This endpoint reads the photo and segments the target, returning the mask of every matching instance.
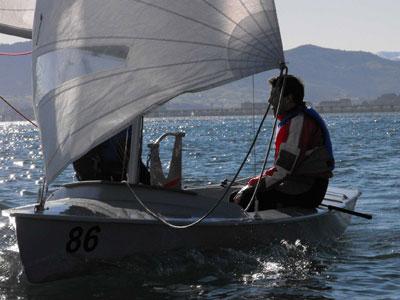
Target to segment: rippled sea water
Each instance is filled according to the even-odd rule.
[[[170,298],[175,299],[201,298],[214,299],[228,298],[275,299],[391,299],[400,299],[400,155],[400,113],[365,114],[325,115],[332,137],[337,165],[332,184],[341,187],[360,189],[363,193],[357,204],[357,210],[373,213],[374,218],[370,221],[353,217],[351,225],[339,240],[317,248],[297,242],[292,245],[283,241],[279,244],[257,249],[244,249],[240,251],[228,249],[178,251],[155,257],[141,256],[107,266],[101,266],[90,274],[72,279],[37,285],[27,283],[19,257],[14,228],[5,217],[0,219],[0,299],[84,299]],[[167,131],[185,131],[183,156],[185,185],[217,183],[233,176],[252,140],[254,130],[253,117],[208,117],[210,118],[148,119],[145,123],[144,145]],[[26,123],[0,123],[0,206],[16,206],[34,202],[42,172],[42,162],[38,132]],[[262,163],[266,143],[270,134],[271,120],[268,121],[256,150],[242,176],[253,175]],[[51,188],[74,180],[73,170],[69,167],[57,180]],[[164,165],[167,166],[172,142],[168,141],[161,148]],[[145,148],[143,155],[145,161],[147,152]]]

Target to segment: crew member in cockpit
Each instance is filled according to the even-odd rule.
[[[130,127],[120,132],[108,140],[100,144],[91,150],[86,154],[74,162],[73,161],[73,166],[76,173],[76,176],[79,181],[95,180],[114,181],[123,181],[127,179],[127,175],[131,141],[132,128]],[[150,184],[150,176],[148,170],[140,159],[139,164],[140,175],[139,173],[139,181],[144,184]]]
[[[304,102],[304,85],[299,79],[291,75],[287,75],[282,99],[279,105],[279,99],[283,78],[273,78],[269,81],[272,87],[269,102],[273,107],[274,115],[278,120],[278,127],[275,139],[275,156],[274,165],[263,174],[256,195],[259,200],[259,210],[293,206],[311,208],[316,207],[323,201],[334,166],[334,160],[331,142],[327,127],[322,119],[316,111],[306,106]],[[248,181],[248,184],[233,197],[234,202],[244,207],[248,205],[258,180],[258,176]]]

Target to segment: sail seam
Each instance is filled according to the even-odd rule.
[[[225,14],[216,7],[211,4],[206,0],[203,0],[204,4],[205,3],[216,11],[224,17],[230,21],[245,32],[250,36],[255,39],[262,44],[269,50],[271,50],[277,54],[275,47],[272,48],[271,49],[269,45],[265,43],[255,36],[251,34],[242,26],[238,23],[237,23],[231,18]],[[273,57],[269,54],[269,55],[271,58]],[[275,33],[271,33],[272,35]]]
[[[244,1],[240,0],[239,1],[243,7],[252,19],[254,22],[264,34],[264,36],[268,37],[268,35],[265,31],[265,30],[258,22],[251,13],[247,7],[243,2]],[[273,28],[273,26],[271,24],[266,11],[264,9],[265,15],[266,13],[266,18],[271,28]],[[274,47],[278,52],[279,54],[279,49],[278,49],[274,46]],[[275,34],[273,37],[275,38]],[[276,44],[272,44],[274,45]]]
[[[243,60],[215,59],[210,59],[208,60],[201,60],[188,62],[184,62],[172,64],[168,64],[160,66],[152,66],[133,69],[129,69],[119,72],[117,72],[88,80],[67,88],[55,94],[54,94],[52,98],[56,97],[61,94],[70,89],[75,88],[79,86],[100,80],[113,77],[113,76],[120,75],[148,70],[157,69],[167,68],[186,65],[203,63],[210,62],[240,62],[246,63],[250,62],[255,63],[262,63],[262,64],[250,67],[242,68],[231,68],[223,70],[223,72],[231,71],[239,69],[244,70],[253,69],[259,67],[265,66],[265,61],[255,61]],[[50,101],[52,99],[44,99],[45,95],[42,101],[40,101],[38,106],[42,106]],[[51,91],[47,93],[47,94],[54,90],[53,88]]]
[[[109,36],[111,37],[103,36],[98,36],[94,37],[83,37],[75,39],[67,39],[59,40],[55,42],[44,44],[38,47],[36,47],[35,52],[40,49],[45,48],[52,45],[65,42],[85,40],[108,39],[120,39],[143,40],[148,40],[155,41],[168,42],[188,44],[207,46],[218,48],[235,51],[250,55],[253,55],[253,53],[235,48],[232,48],[221,45],[207,43],[201,42],[181,40],[165,39],[141,37],[118,36]],[[272,59],[274,58],[270,55],[265,55],[267,53],[263,53],[264,55],[260,55],[260,57],[265,58],[269,57]],[[255,49],[258,51],[260,50]]]
[[[147,5],[161,10],[188,20],[194,22],[221,33],[238,40],[256,50],[261,51],[268,55],[270,54],[263,49],[259,49],[250,44],[243,40],[224,31],[208,24],[203,22],[184,15],[174,12],[162,7],[140,0],[133,0],[133,1]]]
[[[32,11],[33,13],[34,9],[4,9],[0,8],[0,11],[10,11],[25,12]]]
[[[273,28],[273,24],[272,26],[271,21],[268,17],[269,12],[273,12],[276,20],[276,24],[278,24],[277,14],[276,11],[275,3],[276,2],[272,1],[273,9],[268,11],[262,3],[262,0],[260,0],[260,4],[263,9],[265,16],[269,26],[272,28]],[[283,56],[282,58],[284,59],[283,47],[280,32],[280,28],[281,27],[277,26],[277,35],[274,35],[275,42],[276,42],[278,46],[277,50],[279,54],[280,52],[279,56]]]

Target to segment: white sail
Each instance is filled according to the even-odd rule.
[[[37,0],[33,39],[34,50],[33,55],[34,106],[37,119],[40,125],[47,179],[51,181],[70,163],[84,154],[89,150],[124,128],[137,116],[183,93],[207,89],[257,73],[279,67],[284,58],[274,2],[270,0],[123,0],[116,1],[101,0]]]
[[[32,34],[32,29],[34,13],[35,8],[36,0],[0,0],[0,33],[26,38],[31,38]]]

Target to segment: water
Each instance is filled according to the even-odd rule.
[[[380,114],[349,114],[325,116],[332,136],[337,165],[332,183],[339,187],[358,187],[363,193],[357,205],[357,210],[373,213],[374,219],[370,221],[353,217],[352,223],[340,240],[316,249],[300,242],[290,244],[285,242],[267,247],[238,251],[227,249],[181,251],[155,257],[137,257],[107,266],[101,266],[91,274],[77,278],[40,285],[32,285],[27,282],[20,262],[14,229],[4,218],[0,218],[0,299],[71,299],[176,298],[181,299],[192,298],[313,299],[400,299],[400,223],[398,219],[400,211],[400,155],[400,113]],[[216,183],[233,176],[235,168],[239,165],[252,139],[253,126],[252,118],[246,117],[151,119],[145,123],[145,144],[159,136],[162,132],[181,130],[187,133],[184,139],[184,169],[185,185]],[[38,133],[25,123],[1,123],[0,128],[0,203],[14,206],[35,202],[39,180],[43,175]],[[255,157],[250,157],[248,167],[243,171],[243,175],[253,175],[255,160],[259,166],[262,161],[266,141],[271,133],[269,128],[262,131],[263,140],[258,144]],[[69,167],[57,180],[53,187],[73,180],[73,171]],[[160,150],[166,167],[172,142],[167,142]],[[142,158],[146,159],[146,150]]]

